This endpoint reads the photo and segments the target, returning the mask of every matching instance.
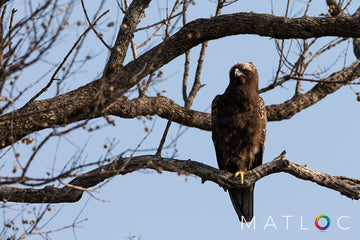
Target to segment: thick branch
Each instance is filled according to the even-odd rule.
[[[233,35],[246,34],[255,34],[261,36],[265,36],[282,39],[297,38],[305,39],[310,38],[327,36],[350,37],[359,37],[360,33],[356,30],[360,28],[360,17],[344,16],[335,18],[333,17],[307,17],[295,18],[279,17],[267,14],[245,13],[237,13],[235,14],[223,15],[207,19],[198,19],[187,24],[176,33],[161,44],[153,48],[125,67],[125,73],[137,72],[136,76],[129,79],[118,79],[118,85],[127,89],[133,86],[141,79],[151,72],[161,67],[169,62],[173,59],[183,54],[188,50],[206,41]]]
[[[188,160],[180,160],[163,158],[156,156],[146,155],[130,158],[122,158],[110,164],[100,167],[85,174],[77,177],[70,182],[69,185],[62,188],[57,188],[50,186],[40,189],[24,189],[5,186],[0,188],[0,197],[1,201],[42,203],[77,202],[81,197],[84,189],[91,188],[107,179],[116,175],[124,175],[140,169],[154,169],[160,173],[163,171],[175,172],[186,175],[192,174],[201,178],[202,182],[211,181],[226,189],[233,188],[243,188],[251,185],[260,179],[268,175],[281,172],[286,172],[298,178],[314,182],[322,186],[335,190],[352,199],[360,199],[360,180],[343,177],[334,177],[329,175],[292,162],[281,157],[275,159],[252,170],[251,176],[245,176],[244,184],[241,184],[239,178],[233,178],[233,175],[221,170],[212,167],[199,162]]]
[[[94,112],[98,107],[99,101],[94,101],[94,96],[102,95],[110,105],[109,109],[125,109],[128,106],[120,106],[124,100],[118,96],[134,85],[148,74],[159,68],[201,42],[230,35],[250,33],[267,36],[287,38],[285,37],[317,36],[321,33],[325,36],[336,34],[340,36],[348,36],[357,37],[360,33],[354,30],[359,25],[360,17],[314,18],[305,17],[296,19],[286,18],[263,14],[245,13],[231,14],[207,19],[198,19],[186,25],[177,33],[164,42],[145,53],[137,59],[126,65],[123,70],[112,73],[92,82],[85,86],[68,93],[58,96],[52,99],[37,101],[31,103],[25,107],[4,115],[0,117],[0,148],[5,147],[19,140],[26,135],[51,126],[67,124],[86,119],[99,117],[110,112]],[[319,83],[311,91],[288,101],[283,104],[267,106],[269,121],[280,120],[288,118],[305,108],[310,106],[341,87],[344,84],[323,84]],[[210,114],[196,112],[197,116],[202,116],[200,125],[197,120],[191,120],[183,115],[186,111],[174,115],[174,121],[189,126],[210,130]],[[349,73],[354,67],[354,63],[352,66],[332,75],[330,80],[355,80],[355,75],[348,79]],[[174,111],[173,106],[178,107],[169,101],[167,108],[153,108],[160,112],[152,112],[168,119]],[[135,107],[140,114],[150,112],[141,106]],[[113,110],[113,114],[127,118],[126,114],[117,114]],[[276,24],[270,28],[268,22]],[[301,35],[303,30],[309,34]],[[134,109],[128,109],[128,112],[132,113]],[[296,28],[296,33],[289,35]],[[105,91],[99,94],[100,89]],[[289,27],[291,31],[287,31]]]
[[[360,18],[351,16],[340,16],[336,18],[332,17],[310,17],[306,16],[299,18],[295,18],[281,17],[268,14],[247,13],[243,12],[241,13],[227,14],[207,19],[199,19],[185,25],[199,33],[201,38],[210,38],[208,40],[214,39],[214,34],[219,38],[230,35],[247,34],[255,34],[261,36],[266,36],[279,39],[288,39],[293,38],[304,39],[316,37],[330,36],[347,37],[354,37],[353,29],[360,27]],[[356,33],[355,37],[359,37],[360,33]],[[214,33],[210,33],[212,28]]]
[[[93,113],[94,103],[94,97],[99,89],[95,86],[100,82],[96,81],[88,85],[72,92],[57,97],[53,99],[43,100],[34,102],[25,107],[0,117],[0,138],[1,148],[9,145],[27,135],[36,131],[52,126],[66,124],[86,119],[99,117],[103,115],[101,112]],[[173,115],[173,121],[183,125],[209,131],[211,130],[211,125],[210,114],[187,109],[175,103],[171,99],[164,97],[147,97],[137,98],[130,100],[123,96],[117,99],[107,113],[124,118],[134,118],[138,116],[155,115],[168,119]],[[319,83],[306,93],[298,95],[282,104],[267,106],[267,111],[268,121],[278,121],[290,118],[302,110],[314,104],[341,87],[357,78],[360,73],[360,69],[355,61],[351,66],[333,74],[323,81],[327,83]]]
[[[172,121],[186,126],[199,128],[200,129],[209,131],[211,127],[211,123],[210,114],[188,109],[177,104],[172,100],[163,96],[158,97],[145,97],[137,98],[130,100],[124,97],[122,98],[123,102],[116,103],[110,110],[110,114],[122,117],[123,118],[134,118],[138,116],[148,116],[157,115],[163,118],[168,119],[172,118]]]

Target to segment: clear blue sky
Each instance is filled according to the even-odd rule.
[[[45,229],[58,228],[72,223],[75,218],[88,220],[74,229],[65,230],[51,235],[51,239],[126,239],[130,236],[137,236],[144,240],[211,239],[287,238],[295,239],[314,238],[357,238],[360,233],[360,213],[359,202],[351,200],[334,191],[294,177],[285,173],[273,174],[258,181],[255,190],[255,208],[256,226],[252,225],[250,229],[242,229],[227,193],[213,182],[202,184],[199,178],[192,176],[179,176],[174,173],[162,173],[146,170],[123,176],[117,176],[92,194],[106,202],[97,200],[86,194],[78,203],[52,205],[54,211],[62,209],[57,216]],[[301,112],[289,120],[268,123],[264,162],[268,162],[285,150],[289,160],[329,174],[359,178],[359,130],[360,105],[350,87],[344,87],[319,103]],[[212,99],[218,94],[223,92],[228,83],[228,70],[234,63],[251,60],[258,69],[261,87],[267,86],[274,77],[278,61],[273,39],[251,35],[229,37],[210,42],[206,54],[201,80],[205,85],[196,97],[193,109],[209,112]],[[108,126],[90,134],[82,129],[63,138],[52,141],[34,165],[40,168],[32,171],[44,172],[56,165],[57,172],[88,139],[88,144],[81,159],[86,162],[95,161],[105,154],[103,145],[114,140],[118,143],[113,151],[115,155],[129,148],[135,148],[145,134],[144,126],[151,127],[156,120],[153,132],[140,148],[157,148],[166,120],[156,117],[152,122],[132,119],[126,120],[113,117],[117,123],[116,127]],[[189,127],[177,142],[177,159],[190,159],[217,167],[210,133]],[[91,61],[65,85],[64,91],[83,85],[99,76],[106,61],[107,51],[96,38],[91,35],[83,50],[83,54],[98,55]],[[182,104],[181,85],[184,57],[180,56],[163,68],[165,80],[154,87],[159,91],[166,90],[167,96]],[[225,13],[242,12],[271,13],[271,1],[240,1],[224,9]],[[84,20],[79,4],[71,20],[74,36],[68,35],[48,58],[55,62],[73,45],[73,38],[83,30],[75,27],[75,21]],[[189,20],[214,15],[216,4],[210,1],[197,1],[189,13]],[[294,82],[262,96],[267,104],[279,103],[293,95]],[[346,41],[311,66],[314,71],[330,66],[347,46]],[[106,23],[121,18],[116,9],[116,1],[108,1],[107,6],[111,11],[99,28],[104,30],[106,40],[111,44],[112,32],[117,30],[107,28]],[[148,18],[156,21],[164,18],[164,1],[153,1],[146,13]],[[323,233],[315,228],[314,221],[319,214],[326,214],[331,220],[331,227]],[[326,11],[325,1],[315,1],[311,6],[308,16],[318,16]],[[275,15],[283,15],[287,1],[273,1]],[[306,3],[296,1],[290,16],[301,16]],[[199,47],[192,50],[191,75],[192,81],[196,67]],[[179,124],[172,124],[167,144],[177,136]],[[90,13],[95,11],[99,1],[86,1]],[[355,61],[350,44],[345,66]],[[100,119],[91,121],[91,125],[104,125],[106,121]],[[333,70],[340,69],[345,62],[342,56]],[[164,156],[170,156],[174,153],[173,148],[164,151]],[[351,227],[347,230],[341,230],[337,222],[340,218],[340,227]],[[291,54],[295,56],[297,49],[292,47]],[[304,89],[308,89],[313,85],[305,84]],[[358,8],[353,2],[351,10]],[[288,229],[284,215],[288,217]],[[143,26],[150,22],[144,19]],[[333,38],[324,38],[323,43]],[[131,61],[131,53],[126,60]],[[150,93],[155,94],[155,90],[151,89]],[[37,137],[41,139],[43,131]]]

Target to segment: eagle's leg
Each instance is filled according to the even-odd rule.
[[[234,177],[236,177],[240,176],[241,182],[242,185],[244,181],[244,176],[247,175],[251,175],[251,171],[250,170],[248,171],[239,171],[234,174]]]

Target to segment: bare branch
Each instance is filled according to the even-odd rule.
[[[268,121],[278,121],[290,118],[300,111],[309,107],[318,102],[341,87],[359,77],[360,71],[359,62],[356,61],[350,66],[338,72],[334,73],[330,76],[324,80],[328,83],[323,83],[321,82],[315,85],[312,89],[305,93],[294,96],[293,98],[281,104],[267,106]],[[346,83],[338,83],[338,81],[343,81]]]
[[[0,0],[0,7],[1,7],[10,0]]]
[[[204,85],[201,84],[200,77],[204,60],[205,54],[208,44],[209,41],[206,41],[202,43],[199,57],[193,85],[191,90],[188,96],[186,96],[187,77],[189,69],[189,52],[188,50],[185,54],[185,65],[183,83],[183,97],[185,102],[185,106],[186,108],[190,108],[192,106],[194,98],[195,98],[198,92]],[[223,0],[218,0],[218,2],[215,14],[216,17],[221,15],[221,11],[223,7],[225,1]],[[186,22],[186,18],[184,18],[184,23]]]
[[[93,96],[97,93],[96,82],[93,83],[72,92],[57,97],[53,99],[35,101],[28,106],[4,115],[0,116],[0,147],[3,148],[19,140],[26,135],[45,128],[69,123],[91,118],[103,116],[102,112],[91,112],[94,105],[94,101]],[[125,118],[134,118],[138,116],[155,115],[168,119],[173,113],[173,121],[189,127],[195,127],[204,130],[210,131],[211,127],[210,114],[187,109],[175,103],[170,99],[163,96],[159,97],[143,97],[130,100],[123,96],[115,102],[106,114],[113,115]],[[302,110],[313,105],[338,89],[357,78],[360,74],[359,64],[356,60],[351,66],[333,74],[316,85],[310,90],[291,99],[281,104],[266,106],[267,111],[268,121],[278,121],[290,118]],[[43,126],[37,123],[45,123]]]
[[[114,71],[122,72],[122,65],[125,58],[128,47],[133,34],[135,32],[137,24],[142,12],[147,8],[151,0],[133,0],[126,12],[119,30],[118,35],[116,39],[115,45],[112,47],[112,51],[110,56],[106,67],[104,73],[108,74]]]
[[[326,36],[355,37],[360,37],[360,33],[354,30],[360,27],[360,23],[357,17],[342,16],[336,18],[330,17],[320,18],[312,17],[290,18],[278,17],[266,14],[244,13],[235,13],[237,14],[223,15],[207,19],[198,19],[187,24],[176,33],[170,37],[165,41],[142,55],[137,60],[130,63],[111,77],[110,81],[114,81],[115,87],[119,87],[128,89],[134,85],[148,74],[163,66],[178,56],[182,55],[188,50],[195,46],[206,41],[239,34],[256,34],[262,36],[266,36],[283,39],[290,38],[300,38],[304,39],[308,38]],[[124,77],[124,72],[129,74],[136,72],[131,79]]]
[[[147,75],[198,44],[211,38],[217,38],[227,35],[246,33],[257,32],[261,35],[265,33],[276,36],[284,31],[283,37],[307,37],[310,30],[312,36],[320,34],[332,35],[332,31],[336,28],[336,34],[347,34],[355,36],[360,33],[352,30],[357,27],[357,18],[351,17],[323,18],[313,18],[305,17],[296,19],[282,18],[264,14],[244,13],[225,15],[208,19],[199,19],[187,24],[178,32],[162,43],[142,55],[137,59],[131,62],[114,74],[106,75],[74,91],[50,99],[33,102],[27,106],[4,115],[0,117],[0,143],[1,147],[7,146],[27,135],[44,128],[28,120],[30,116],[38,122],[45,122],[48,127],[69,123],[110,114],[126,117],[134,117],[145,114],[157,114],[168,119],[174,111],[171,107],[176,105],[170,100],[165,101],[170,104],[155,106],[145,105],[151,109],[146,109],[141,104],[133,109],[129,109],[127,99],[119,96]],[[277,121],[289,118],[304,109],[312,105],[338,89],[345,84],[325,84],[319,83],[308,92],[278,105],[272,105],[267,107],[269,121]],[[174,121],[189,126],[210,130],[210,115],[194,111],[190,112],[188,116],[183,115],[186,110],[174,114]],[[336,81],[341,80],[350,82],[358,76],[359,71],[354,72],[357,62],[350,66],[330,76],[327,81]],[[109,104],[106,111],[98,112],[98,101],[94,101],[94,97],[98,95],[102,94]],[[239,28],[233,28],[234,24],[228,24],[233,21],[240,23]],[[287,28],[298,30],[292,34],[292,30],[282,31]],[[272,27],[268,26],[269,22],[277,23]],[[243,20],[258,21],[252,24]],[[198,115],[201,119],[192,118],[194,114]],[[267,28],[259,28],[260,23]],[[104,89],[103,93],[99,93],[100,89]],[[273,29],[278,25],[280,29]],[[312,27],[306,30],[311,23]],[[250,24],[253,28],[249,29]],[[115,88],[117,91],[110,90]]]
[[[184,71],[183,75],[182,86],[182,96],[185,104],[186,104],[187,98],[187,85],[189,73],[190,59],[190,50],[187,50],[185,53]],[[187,22],[187,0],[184,0],[183,7],[183,15],[182,13],[183,19],[183,24],[184,26]]]
[[[282,172],[288,173],[298,178],[316,183],[327,188],[335,190],[352,199],[360,200],[360,180],[343,177],[335,177],[292,162],[284,158],[285,153],[274,159],[274,160],[259,166],[251,171],[251,175],[245,175],[244,184],[241,183],[239,178],[233,178],[233,174],[231,174],[196,161],[162,158],[158,156],[148,155],[132,157],[130,162],[128,158],[122,158],[107,165],[98,168],[77,177],[68,184],[78,188],[72,188],[68,186],[61,188],[50,186],[40,189],[27,188],[25,189],[5,186],[0,188],[0,198],[3,201],[37,203],[48,203],[75,202],[80,200],[83,192],[84,191],[79,189],[87,189],[96,185],[111,177],[118,175],[124,175],[142,169],[153,169],[160,173],[164,171],[173,172],[187,175],[191,174],[201,178],[202,182],[209,181],[214,182],[225,189],[234,188],[244,188],[250,186],[260,179],[271,174]]]
[[[82,8],[87,21],[89,25],[95,34],[98,38],[103,44],[107,49],[111,51],[111,49],[108,45],[103,39],[101,36],[96,30],[94,26],[96,25],[94,24],[98,21],[97,19],[93,25],[91,22],[91,21],[88,16],[83,0],[81,0]]]
[[[191,90],[189,94],[186,98],[185,102],[185,106],[186,108],[190,108],[192,106],[193,102],[193,101],[201,87],[205,86],[203,85],[201,85],[200,78],[200,76],[202,68],[204,58],[208,42],[207,40],[206,42],[202,43],[202,44],[198,61],[197,69],[196,70],[194,82]],[[185,71],[186,69],[186,65],[187,63],[186,58],[185,63]],[[185,86],[187,85],[182,85]]]
[[[73,45],[72,47],[63,59],[62,61],[54,72],[50,80],[47,84],[47,85],[31,98],[25,106],[32,102],[41,95],[49,89],[49,88],[56,79],[57,78],[55,78],[57,74],[61,69],[67,60],[79,43],[92,28],[93,30],[93,26],[95,26],[99,20],[109,12],[109,10],[107,10],[97,18],[95,22],[92,24],[84,31]]]
[[[173,116],[173,114],[170,119],[168,121],[164,131],[163,134],[162,138],[161,138],[159,146],[155,155],[157,156],[161,156],[161,152],[167,136],[169,128],[170,128]]]

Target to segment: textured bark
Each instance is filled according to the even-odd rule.
[[[13,143],[25,136],[33,132],[50,127],[78,121],[84,119],[91,118],[91,114],[90,114],[96,105],[93,97],[98,95],[98,90],[97,85],[100,85],[100,81],[97,81],[80,88],[75,91],[70,92],[51,99],[36,101],[30,103],[24,107],[4,115],[0,116],[0,133],[1,131],[0,143],[2,148]]]
[[[316,37],[330,36],[347,37],[359,37],[360,33],[356,30],[360,28],[360,17],[341,16],[336,18],[330,17],[318,18],[320,17],[305,17],[292,19],[284,17],[279,17],[267,14],[243,13],[235,13],[237,14],[223,15],[207,19],[198,19],[187,24],[167,40],[145,53],[136,60],[125,66],[124,73],[132,77],[117,79],[114,86],[127,89],[133,86],[144,77],[151,72],[163,66],[178,56],[182,55],[188,50],[206,41],[233,35],[244,34],[253,34],[281,39],[298,38],[304,39]]]
[[[58,188],[51,186],[47,186],[42,189],[26,188],[25,189],[5,186],[0,186],[0,200],[4,202],[11,201],[11,202],[30,203],[51,203],[72,202],[76,202],[80,200],[83,193],[83,191],[75,189],[67,188]]]
[[[122,158],[114,162],[96,169],[77,177],[69,183],[69,185],[62,188],[56,188],[52,186],[48,186],[42,189],[25,188],[27,189],[9,187],[5,186],[0,188],[0,199],[3,201],[37,203],[48,203],[75,202],[81,199],[83,191],[98,184],[111,177],[118,175],[124,175],[142,169],[153,169],[159,172],[166,171],[187,175],[192,174],[201,178],[203,183],[206,181],[211,181],[226,189],[234,188],[239,189],[247,187],[253,184],[260,179],[268,175],[281,172],[286,172],[298,178],[314,182],[327,188],[335,190],[352,199],[360,200],[360,180],[343,177],[334,177],[329,175],[292,162],[284,158],[284,153],[282,155],[269,162],[259,166],[252,170],[250,175],[245,175],[244,184],[241,183],[239,178],[233,178],[233,175],[224,171],[220,170],[196,161],[171,159],[148,155],[130,158]]]
[[[241,12],[243,13],[228,14],[206,19],[199,19],[189,23],[185,27],[193,29],[194,36],[208,40],[213,39],[212,36],[217,35],[217,38],[233,35],[244,34],[255,34],[261,36],[267,36],[279,39],[286,39],[295,38],[304,39],[316,37],[331,36],[345,37],[358,37],[360,33],[355,33],[356,36],[353,34],[354,29],[360,27],[360,18],[351,16],[340,16],[336,18],[332,17],[306,17],[296,18],[280,17],[268,14],[247,13]]]
[[[85,119],[93,118],[109,114],[118,115],[122,117],[135,117],[133,109],[134,105],[122,106],[124,98],[119,96],[126,91],[147,75],[198,44],[205,41],[235,34],[246,34],[250,33],[279,38],[329,36],[333,35],[358,37],[360,33],[353,29],[359,29],[360,17],[351,17],[343,16],[336,18],[313,18],[307,17],[292,19],[264,14],[246,13],[239,13],[206,19],[199,19],[187,24],[169,39],[145,53],[137,59],[129,63],[122,69],[109,73],[85,86],[68,93],[50,99],[32,102],[25,107],[4,115],[0,117],[0,144],[2,148],[7,146],[36,131],[53,126],[66,124]],[[313,104],[342,86],[344,84],[323,84],[319,83],[307,94],[300,95],[282,104],[267,106],[269,121],[286,119],[305,108]],[[135,107],[137,115],[156,114],[166,118],[175,112],[174,121],[189,126],[210,130],[210,123],[208,114],[191,111],[195,115],[185,116],[184,113],[190,113],[181,109],[170,100],[168,104],[155,107],[150,104],[152,111],[140,105]],[[354,65],[335,74],[330,81],[347,79],[349,72]],[[105,106],[111,104],[112,111],[94,111],[99,108],[100,102],[95,99],[106,98]],[[146,103],[154,103],[153,97],[150,101],[142,101]],[[127,112],[134,115],[123,114]],[[121,110],[120,114],[115,110]],[[143,105],[149,108],[148,104]]]
[[[5,147],[19,140],[23,137],[39,130],[53,126],[71,123],[86,119],[99,117],[105,114],[109,114],[125,118],[134,118],[138,116],[155,115],[168,119],[173,115],[173,121],[183,125],[209,131],[211,130],[210,114],[187,109],[175,103],[171,99],[164,97],[147,97],[137,98],[130,100],[123,96],[114,101],[111,108],[105,113],[100,111],[94,112],[97,102],[93,99],[98,93],[99,86],[102,81],[98,80],[69,93],[50,99],[33,102],[23,108],[4,115],[0,117],[0,140],[1,148]],[[284,119],[288,119],[304,109],[311,106],[336,90],[357,78],[360,73],[360,69],[357,61],[350,66],[324,79],[324,83],[318,83],[310,90],[306,94],[301,94],[281,104],[267,106],[267,111],[268,121],[279,121]]]
[[[121,25],[114,45],[111,51],[111,54],[109,58],[107,66],[105,70],[105,75],[115,72],[119,73],[122,69],[122,65],[124,61],[130,42],[131,38],[132,38],[138,24],[139,19],[141,15],[145,8],[147,8],[151,0],[135,0],[131,2],[131,3],[124,17]]]

